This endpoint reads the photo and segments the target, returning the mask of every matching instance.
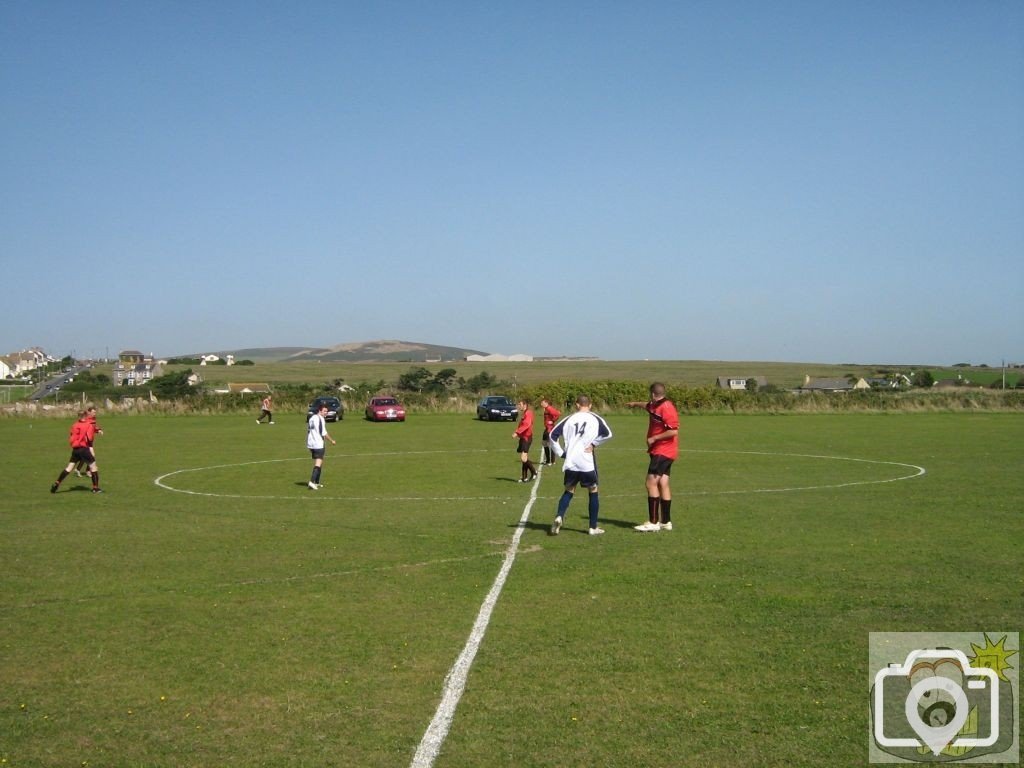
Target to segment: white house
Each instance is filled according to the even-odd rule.
[[[534,358],[530,355],[522,354],[505,355],[499,354],[478,355],[474,354],[466,357],[466,362],[533,362]]]
[[[135,350],[126,350],[119,353],[119,361],[114,365],[113,374],[113,382],[119,386],[135,386],[144,384],[162,374],[162,367],[154,357]]]
[[[747,377],[731,376],[719,376],[716,382],[718,387],[722,389],[739,390],[746,390],[748,381],[752,379],[755,381],[759,389],[768,385],[766,377],[762,376]]]

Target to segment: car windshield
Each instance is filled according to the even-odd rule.
[[[503,397],[491,397],[486,400],[489,405],[511,405],[511,402],[507,398]]]
[[[397,401],[393,398],[378,398],[373,402],[377,405],[396,405]]]

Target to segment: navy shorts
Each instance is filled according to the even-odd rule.
[[[527,453],[530,451],[532,444],[532,438],[524,438],[520,437],[519,440],[517,450],[518,453]]]
[[[674,460],[663,456],[655,455],[651,455],[648,471],[648,475],[663,476],[670,476],[672,465]]]
[[[596,487],[598,483],[598,478],[597,471],[586,471],[564,470],[564,485],[567,487],[578,485],[588,489]]]
[[[325,448],[316,448],[314,449],[310,449],[310,452],[313,459],[323,459],[325,455]]]

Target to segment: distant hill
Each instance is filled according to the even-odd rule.
[[[450,346],[395,340],[377,340],[341,344],[326,348],[296,347],[253,348],[234,350],[226,350],[216,353],[220,355],[233,354],[236,360],[249,359],[257,362],[302,361],[349,362],[372,362],[395,361],[401,362],[451,361],[460,361],[471,354],[488,354],[477,350]]]
[[[292,355],[306,351],[306,347],[273,347],[269,348],[251,348],[232,350],[217,351],[216,354],[222,357],[229,354],[233,355],[236,360],[248,359],[257,362],[274,362],[286,359]],[[198,357],[197,353],[183,357]]]

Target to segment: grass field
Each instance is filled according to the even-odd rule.
[[[690,417],[684,420],[683,452],[673,474],[675,531],[640,535],[631,526],[645,518],[642,414],[608,414],[615,436],[600,452],[603,537],[587,537],[585,500],[575,500],[561,536],[546,535],[561,488],[556,468],[545,467],[538,486],[520,485],[511,424],[482,423],[462,414],[411,415],[406,424],[374,424],[352,419],[330,427],[340,445],[328,449],[321,492],[305,489],[310,467],[301,415],[258,427],[251,416],[102,416],[97,451],[105,493],[94,496],[72,477],[55,496],[47,489],[67,458],[67,423],[52,419],[0,419],[5,468],[0,480],[0,760],[11,766],[409,766],[519,525],[525,529],[436,765],[440,768],[491,766],[853,766],[867,763],[867,633],[886,631],[1019,630],[1024,607],[1021,447],[1024,443],[1024,416],[1017,414],[924,414]]]

